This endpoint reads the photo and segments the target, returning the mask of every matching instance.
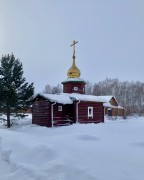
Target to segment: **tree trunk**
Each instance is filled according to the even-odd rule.
[[[7,113],[7,128],[10,128],[11,124],[10,123],[10,112],[8,108]]]

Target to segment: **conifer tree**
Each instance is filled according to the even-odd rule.
[[[34,91],[33,83],[29,84],[27,83],[25,78],[23,76],[23,66],[19,59],[18,58],[17,60],[13,54],[11,55],[7,54],[9,55],[2,56],[2,57],[0,60],[1,65],[0,68],[0,110],[1,112],[6,114],[7,118],[7,127],[9,128],[11,125],[10,117],[11,113],[16,113],[21,112],[25,110],[30,107],[31,103],[30,104],[29,98],[33,95]]]

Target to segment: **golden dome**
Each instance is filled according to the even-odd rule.
[[[68,74],[68,78],[79,78],[80,76],[80,71],[76,66],[75,61],[75,57],[73,54],[73,62],[71,67],[68,71],[67,76]]]

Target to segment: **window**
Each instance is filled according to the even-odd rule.
[[[74,87],[74,91],[78,91],[78,87]]]
[[[93,119],[93,107],[88,107],[88,117],[92,117]]]
[[[62,106],[58,106],[58,111],[62,111]]]

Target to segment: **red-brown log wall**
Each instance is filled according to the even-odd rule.
[[[81,101],[78,105],[78,122],[81,123],[93,123],[104,122],[104,112],[103,103],[93,102],[87,102]],[[51,117],[51,103],[45,100],[46,99],[39,98],[33,102],[32,115],[32,123],[35,124],[43,126],[51,127],[52,126]],[[76,112],[77,102],[73,102],[75,103],[71,105],[67,105],[57,104],[53,105],[53,125],[55,126],[59,126],[68,125],[74,123],[76,123]],[[93,119],[92,117],[88,117],[88,107],[93,107]],[[58,106],[62,106],[62,111],[60,111],[58,110]]]
[[[35,124],[48,127],[52,127],[52,123],[51,118],[52,118],[51,113],[51,103],[45,100],[44,98],[39,97],[33,102],[32,113],[32,124]],[[66,105],[58,104],[54,104],[53,107],[53,126],[59,126],[72,124],[74,120],[73,119],[73,105]],[[62,111],[59,111],[58,108],[60,106],[62,106]]]
[[[32,113],[32,124],[35,124],[43,126],[50,127],[52,126],[51,121],[51,107],[50,103],[46,101],[41,99],[42,100],[38,99],[40,100],[37,100],[33,102]]]
[[[70,107],[71,109],[71,106],[70,105],[55,104],[53,107],[53,125],[56,126],[63,126],[67,125],[72,124],[72,118],[73,118],[69,111],[69,105]],[[60,111],[58,110],[58,106],[62,106],[62,111]]]
[[[79,103],[78,106],[78,121],[81,123],[93,123],[104,122],[104,110],[103,103],[99,102],[85,102],[83,101]],[[88,107],[93,107],[93,119],[92,117],[88,117]]]
[[[63,92],[66,93],[76,93],[85,94],[85,83],[81,82],[76,82],[78,83],[74,82],[66,82],[68,83],[64,83],[63,86]],[[74,87],[78,87],[78,90],[74,90]]]

